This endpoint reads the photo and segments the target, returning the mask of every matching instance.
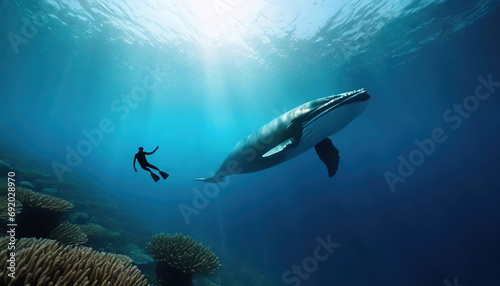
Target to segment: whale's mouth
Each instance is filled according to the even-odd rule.
[[[354,91],[353,91],[340,95],[340,98],[334,99],[331,101],[337,101],[332,104],[333,105],[327,109],[329,110],[334,109],[342,106],[348,104],[359,102],[367,101],[370,97],[369,93],[368,93],[365,88]]]
[[[342,106],[355,103],[367,101],[370,97],[369,93],[363,88],[358,90],[347,92],[336,96],[329,101],[320,106],[309,115],[311,119],[306,121],[307,122],[304,127],[309,125],[326,114]]]

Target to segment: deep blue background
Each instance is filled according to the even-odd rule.
[[[479,75],[500,82],[499,1],[446,1],[414,11],[420,4],[416,0],[404,13],[392,18],[373,18],[377,14],[368,9],[356,10],[341,28],[334,28],[335,14],[311,38],[299,39],[292,34],[284,37],[269,35],[270,44],[248,37],[245,42],[254,49],[255,54],[247,53],[241,45],[222,41],[215,46],[212,59],[203,45],[178,33],[179,48],[173,40],[148,46],[134,41],[121,41],[123,27],[113,25],[105,18],[86,23],[70,17],[64,8],[15,54],[6,35],[10,32],[19,33],[23,16],[28,16],[40,9],[30,4],[2,4],[1,22],[1,124],[2,144],[43,160],[50,171],[52,161],[64,163],[67,145],[73,148],[84,138],[81,131],[96,128],[102,118],[110,118],[116,127],[73,172],[108,190],[118,206],[132,213],[158,232],[183,232],[205,242],[216,251],[250,260],[260,269],[280,281],[283,272],[312,254],[318,244],[316,239],[329,237],[342,246],[300,285],[444,285],[442,280],[456,278],[463,285],[491,285],[500,282],[500,230],[500,190],[498,141],[500,137],[500,86],[455,130],[442,118],[445,111],[475,93]],[[230,177],[230,183],[186,224],[178,208],[181,203],[192,206],[194,187],[203,190],[205,185],[190,180],[216,170],[226,154],[239,139],[254,131],[281,113],[312,99],[365,87],[372,96],[368,107],[362,115],[331,138],[340,151],[341,161],[338,174],[332,179],[327,177],[325,168],[312,150],[284,164],[259,173]],[[395,193],[391,191],[384,177],[386,171],[397,173],[399,155],[406,158],[417,148],[414,141],[429,138],[434,128],[442,128],[448,137],[404,183],[397,183]],[[162,83],[122,120],[110,107],[111,103],[141,84],[149,69],[158,68],[164,75]],[[146,172],[134,173],[131,164],[138,145],[150,152],[158,144],[160,148],[149,161],[172,174],[170,179],[154,184]],[[359,40],[344,39],[343,31],[366,33],[378,23],[383,25]],[[89,24],[102,22],[101,29]]]

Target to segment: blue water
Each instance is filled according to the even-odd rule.
[[[500,154],[497,143],[500,138],[500,1],[336,1],[294,2],[277,0],[245,1],[150,1],[96,0],[52,1],[3,1],[0,7],[0,69],[1,147],[35,159],[59,184],[75,178],[155,233],[185,233],[211,247],[221,257],[222,267],[232,268],[223,259],[230,256],[245,261],[279,285],[453,285],[456,276],[459,285],[495,285],[500,283],[500,230]],[[342,156],[337,175],[331,179],[313,149],[278,166],[260,172],[228,177],[228,183],[216,188],[191,179],[214,173],[235,143],[281,114],[310,100],[365,87],[372,96],[366,110],[347,127],[330,137]],[[144,170],[133,171],[132,162],[139,145],[150,151],[160,146],[148,161],[171,175],[156,184]],[[322,261],[313,258],[320,240],[341,244]],[[311,271],[293,274],[294,264]],[[196,211],[191,214],[181,213],[182,205]],[[78,160],[71,156],[72,150],[85,154]],[[203,201],[198,194],[206,191],[212,196]],[[84,134],[94,134],[94,144]]]

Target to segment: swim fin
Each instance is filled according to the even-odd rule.
[[[162,179],[167,179],[169,176],[170,175],[164,172],[160,171],[159,170],[160,175],[164,178]]]
[[[151,177],[153,178],[155,182],[159,182],[157,181],[161,178],[159,176],[153,173],[151,173]]]

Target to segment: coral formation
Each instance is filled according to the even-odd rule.
[[[125,256],[95,251],[87,247],[64,246],[53,240],[43,239],[23,238],[18,241],[15,255],[17,259],[17,271],[14,279],[8,276],[7,247],[0,248],[0,285],[12,286],[17,285],[91,285],[142,286],[148,283],[138,268],[132,265],[131,259]],[[0,238],[0,246],[6,245],[8,238]]]
[[[19,237],[37,237],[50,238],[50,232],[58,226],[62,216],[63,212],[67,211],[73,208],[73,204],[65,200],[47,195],[42,194],[20,187],[16,187],[16,199],[22,203],[23,207],[22,212],[16,216],[16,221],[19,226],[15,234]],[[8,186],[0,186],[0,196],[7,196]]]
[[[131,258],[135,264],[139,265],[146,264],[154,261],[153,260],[153,259],[149,257],[147,253],[145,253],[145,250],[140,248],[136,245],[132,243],[127,243],[125,247],[125,254]]]
[[[17,186],[20,187],[31,189],[35,189],[34,185],[31,183],[27,181],[22,181],[18,183]]]
[[[28,168],[24,168],[22,164],[16,164],[19,166],[15,170],[17,176],[28,182],[31,182],[35,186],[42,189],[48,187],[52,186],[56,183],[50,175],[44,172],[39,169],[35,169],[33,165]],[[19,186],[23,187],[22,185]]]
[[[118,232],[114,232],[109,230],[98,224],[90,223],[92,224],[80,225],[81,230],[86,233],[90,240],[91,239],[98,240],[110,238],[115,238],[119,236],[120,236]]]
[[[71,210],[74,206],[72,203],[60,198],[55,197],[35,192],[25,188],[17,187],[16,193],[18,196],[21,202],[27,206],[32,207],[37,207],[57,212],[63,212]]]
[[[192,238],[188,236],[183,236],[182,234],[168,235],[161,233],[153,236],[151,242],[146,243],[146,249],[149,253],[151,257],[159,261],[156,268],[156,276],[160,285],[176,285],[180,286],[187,285],[192,285],[193,274],[213,274],[215,270],[220,267],[219,259],[210,249],[197,242]]]
[[[44,193],[49,194],[55,194],[59,192],[56,188],[45,188],[41,191]]]
[[[7,196],[2,196],[4,195],[0,196],[0,219],[4,219],[5,220],[9,219],[9,209],[10,205],[9,204],[9,200]],[[13,203],[12,201],[15,211],[15,213],[18,214],[21,212],[22,208],[22,204],[20,201],[16,200]]]
[[[73,223],[82,225],[88,223],[89,219],[89,217],[86,213],[82,212],[75,212],[77,213],[73,213],[68,216],[68,220]]]
[[[121,235],[117,232],[109,230],[98,224],[91,223],[84,225],[79,225],[82,231],[87,234],[88,240],[87,244],[95,249],[98,249],[102,251],[119,252],[115,249],[111,249],[107,248],[114,242],[117,242],[117,238]]]
[[[51,237],[61,243],[67,245],[80,245],[85,243],[88,239],[86,233],[82,231],[82,229],[78,225],[67,222],[60,225],[51,232]]]

